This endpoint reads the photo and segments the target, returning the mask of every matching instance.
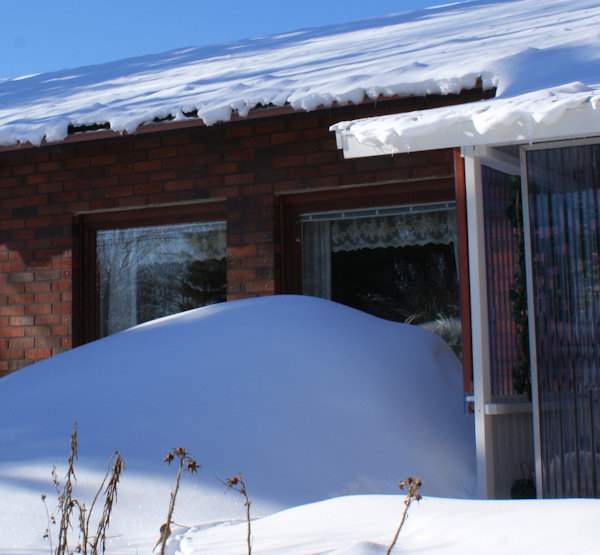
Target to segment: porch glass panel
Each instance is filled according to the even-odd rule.
[[[530,385],[527,308],[521,195],[519,178],[482,165],[482,177],[485,219],[486,272],[489,320],[491,396],[495,401],[510,400],[518,396],[529,396]]]
[[[600,497],[599,479],[600,475],[600,144],[527,151],[527,171],[530,211],[531,239],[540,412],[542,475],[543,490],[546,497]]]

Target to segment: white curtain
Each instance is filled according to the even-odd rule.
[[[405,214],[393,216],[363,218],[359,219],[337,220],[331,222],[331,240],[333,252],[394,247],[419,246],[430,244],[455,244],[456,237],[455,210]]]
[[[331,229],[330,222],[327,221],[323,222],[305,222],[302,226],[302,252],[303,258],[302,262],[303,290],[305,294],[327,299],[331,299]]]
[[[454,246],[456,264],[458,260],[456,253],[456,217],[454,208],[442,211],[420,212],[389,216],[378,216],[350,219],[338,219],[322,221],[310,220],[302,222],[302,259],[303,293],[329,299],[331,298],[331,253],[355,251],[361,249],[394,248],[412,246],[421,246],[429,244],[445,244]]]

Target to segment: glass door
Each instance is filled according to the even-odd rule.
[[[537,370],[539,418],[539,456],[541,460],[541,483],[544,497],[600,497],[600,144],[585,144],[538,147],[525,149],[527,188],[530,235],[531,282],[535,327],[535,357]]]

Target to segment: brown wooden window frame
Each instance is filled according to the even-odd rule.
[[[99,230],[120,229],[188,223],[202,223],[226,221],[225,202],[219,201],[175,205],[94,212],[78,214],[74,220],[73,279],[73,345],[77,346],[100,338],[99,303],[97,282],[96,235]]]
[[[464,185],[464,169],[461,165],[462,159],[459,152],[455,156],[455,177],[426,179],[390,184],[357,186],[344,188],[283,194],[278,197],[280,230],[279,249],[281,254],[279,268],[281,278],[280,292],[291,294],[302,294],[301,216],[308,213],[360,209],[439,202],[456,202],[460,304],[460,311],[463,328],[463,371],[465,392],[472,392],[472,355],[470,298],[468,252],[466,217],[466,201]]]

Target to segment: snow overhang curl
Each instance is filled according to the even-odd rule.
[[[486,90],[495,89],[500,98],[514,98],[525,93],[575,82],[600,83],[600,4],[595,0],[469,0],[395,15],[222,45],[183,49],[97,65],[0,81],[0,147],[24,143],[37,144],[59,141],[71,133],[107,128],[116,133],[131,133],[152,122],[187,120],[193,116],[207,125],[228,121],[259,107],[284,107],[308,111],[323,107],[349,104],[386,97],[446,95],[479,86]],[[486,114],[481,114],[473,131],[466,125],[465,133],[478,133],[486,124]],[[422,123],[420,115],[413,128]]]
[[[600,84],[590,86],[575,82],[558,87],[550,88],[508,98],[499,98],[455,106],[338,123],[330,128],[336,133],[338,148],[343,149],[345,158],[352,158],[430,150],[463,146],[485,145],[489,146],[521,144],[595,136],[600,136]]]

